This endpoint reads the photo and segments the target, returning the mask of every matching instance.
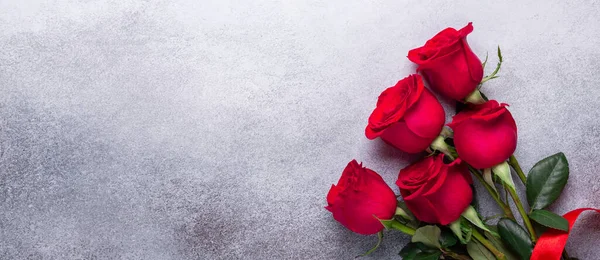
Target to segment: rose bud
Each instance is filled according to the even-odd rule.
[[[458,159],[449,164],[445,164],[443,160],[444,154],[438,154],[440,155],[427,157],[401,170],[398,179],[396,183],[400,189],[400,192],[407,206],[418,219],[425,222],[446,225],[458,219],[465,210],[471,203],[473,194],[470,186],[472,180],[467,168]]]
[[[468,25],[458,31],[453,28],[448,28],[440,32],[431,39],[426,42],[424,46],[409,51],[408,55],[408,59],[418,65],[417,71],[422,73],[432,88],[446,96],[461,102],[470,94],[474,91],[483,78],[483,68],[481,62],[478,58],[471,50],[465,37],[474,30],[471,22]]]
[[[362,164],[358,164],[356,160],[352,160],[345,168],[337,185],[332,185],[327,197],[328,204],[325,208],[333,213],[333,217],[344,226],[354,232],[365,235],[376,234],[384,228],[378,219],[390,219],[394,216],[397,205],[396,195],[380,176],[375,172],[362,166]]]
[[[476,168],[481,169],[490,168],[505,161],[512,155],[516,148],[517,142],[517,129],[516,124],[511,114],[506,108],[507,104],[499,104],[496,100],[492,100],[480,105],[473,105],[454,116],[452,122],[448,125],[454,130],[454,143],[458,154],[461,159]]]
[[[443,109],[439,102],[436,98],[429,90],[425,88],[421,76],[414,74],[399,81],[395,86],[388,88],[382,92],[378,99],[377,106],[372,113],[369,118],[365,132],[367,139],[373,139],[380,137],[387,143],[403,151],[411,153],[417,153],[425,150],[438,135],[442,129],[445,121],[445,114]]]

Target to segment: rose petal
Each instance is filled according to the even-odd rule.
[[[460,34],[453,28],[446,28],[427,41],[424,46],[414,49],[409,51],[408,56],[409,60],[419,65],[425,64],[431,60],[436,59],[437,57],[445,55],[456,50],[457,49],[455,45],[460,38]]]
[[[335,185],[332,184],[332,185],[327,195],[327,201],[329,205],[333,205],[335,200],[337,197],[339,192]]]
[[[423,83],[419,75],[413,74],[397,82],[395,86],[388,88],[382,92],[378,99],[377,106],[370,115],[368,121],[368,125],[365,130],[365,134],[369,140],[380,136],[386,128],[402,119],[404,116],[406,111],[418,101],[423,91],[424,87]]]
[[[505,107],[509,105],[505,104],[500,104],[495,100],[490,100],[485,103],[478,105],[471,105],[466,109],[454,116],[452,122],[447,126],[454,128],[465,121],[470,120],[491,120],[496,118],[500,116],[504,113],[509,111]]]
[[[455,128],[454,135],[454,141],[458,154],[462,159],[476,168],[481,169],[492,167],[506,160],[516,150],[517,138],[516,125],[510,113],[505,113],[500,117],[490,121],[472,120],[461,124]]]
[[[381,219],[389,219],[393,217],[396,207],[396,197],[393,191],[377,173],[364,167],[354,160],[346,166],[337,186],[333,184],[327,196],[328,205],[325,208],[331,212],[336,220],[349,229],[357,233],[368,235],[377,233],[383,229],[383,226],[375,216]]]
[[[417,71],[422,73],[429,83],[432,88],[446,96],[456,100],[461,101],[473,91],[481,81],[483,77],[483,69],[480,61],[470,48],[466,40],[466,36],[473,31],[473,27],[470,22],[468,25],[458,31],[451,28],[444,30],[436,35],[423,46],[409,51],[408,56],[409,60],[419,65]]]
[[[465,37],[469,34],[474,30],[472,23],[473,22],[469,22],[465,27],[461,28],[458,32],[459,37]]]
[[[385,142],[403,151],[410,153],[418,153],[423,151],[430,145],[434,138],[424,138],[417,135],[410,130],[404,121],[400,121],[388,127],[380,136]]]
[[[426,184],[422,188],[425,192],[422,193],[422,196],[427,196],[431,194],[436,192],[441,186],[443,186],[446,181],[448,173],[447,172],[448,165],[444,165],[443,159],[444,155],[442,154],[436,155],[434,161],[435,161],[433,169],[428,172],[432,176]]]
[[[407,200],[407,199],[404,200],[408,208],[413,214],[418,219],[425,222],[430,223],[437,223],[440,217],[437,210],[435,205],[430,202],[426,197],[421,196],[415,197]]]
[[[463,54],[466,58],[466,61],[469,68],[469,73],[472,81],[478,83],[483,79],[483,67],[480,60],[479,59],[474,53],[471,49],[466,39],[467,38],[462,38],[461,43],[463,47]]]
[[[434,138],[438,136],[442,129],[445,122],[445,113],[443,108],[439,102],[429,90],[425,89],[421,95],[421,97],[405,114],[404,119],[409,129],[414,133],[419,136],[427,138]]]
[[[446,225],[458,219],[462,213],[468,206],[472,200],[472,190],[464,176],[464,175],[452,168],[448,170],[448,177],[443,185],[435,192],[427,196],[428,200],[435,202],[435,211],[438,212],[439,219],[438,220],[441,225]]]

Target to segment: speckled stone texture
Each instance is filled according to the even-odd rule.
[[[526,170],[543,157],[562,150],[570,160],[571,177],[562,197],[552,207],[559,214],[578,207],[600,207],[600,29],[600,2],[595,0],[561,1],[443,1],[421,0],[399,1],[212,1],[178,0],[168,1],[4,0],[0,2],[0,259],[350,259],[373,246],[377,237],[356,235],[339,225],[323,207],[330,184],[336,183],[346,163],[355,158],[376,171],[392,186],[400,169],[421,156],[405,154],[364,137],[364,127],[380,92],[416,69],[406,58],[407,53],[447,26],[459,28],[472,20],[475,30],[468,38],[473,49],[482,59],[489,50],[492,67],[496,63],[495,48],[501,45],[505,59],[500,78],[485,84],[483,91],[490,97],[508,103],[520,129],[517,155]],[[567,247],[570,254],[581,259],[600,259],[600,215],[583,214]],[[389,231],[381,248],[370,259],[398,259],[397,253],[407,241],[407,237]],[[487,194],[478,186],[483,216],[499,212]],[[450,120],[451,104],[443,98]]]

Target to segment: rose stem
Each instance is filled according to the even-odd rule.
[[[497,259],[507,260],[504,254],[494,247],[494,245],[486,239],[483,236],[476,228],[472,228],[472,233],[473,237],[486,247],[486,248],[492,252]]]
[[[508,164],[513,167],[519,176],[519,178],[523,183],[524,186],[527,182],[527,177],[525,177],[525,174],[521,168],[521,165],[519,165],[519,161],[517,161],[517,156],[516,158],[514,154],[508,158]],[[569,253],[567,253],[567,249],[566,248],[562,250],[564,251],[563,252],[562,256],[565,260],[569,260]]]
[[[501,200],[498,194],[495,193],[491,186],[484,181],[482,176],[479,173],[479,172],[470,166],[469,165],[469,169],[473,175],[477,176],[476,177],[480,182],[486,189],[488,192],[501,208],[503,211],[505,216],[514,220],[515,218],[510,207]]]
[[[442,250],[443,253],[448,256],[452,258],[452,259],[463,260],[471,260],[471,258],[467,256],[463,255],[461,255],[457,253],[450,251],[446,250]]]
[[[520,179],[525,186],[526,182],[526,177],[517,159],[514,155],[514,154],[509,157],[509,164],[511,165],[518,175]],[[566,250],[566,247],[563,251],[563,257],[565,260],[569,260],[570,259]]]
[[[522,169],[519,164],[519,163],[514,155],[511,155],[509,158],[509,164],[514,168],[517,173],[523,184],[526,184],[526,177]]]
[[[508,190],[519,212],[523,219],[523,221],[525,225],[529,232],[532,242],[536,242],[536,235],[530,220],[515,190],[511,187],[509,187],[505,185],[506,189],[507,190]]]

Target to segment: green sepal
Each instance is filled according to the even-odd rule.
[[[483,170],[483,177],[485,181],[494,191],[497,196],[499,196],[499,193],[492,178],[492,172],[491,168],[487,168]]]
[[[459,218],[459,219],[449,224],[448,226],[453,233],[454,233],[461,243],[462,244],[466,244],[471,240],[472,232],[472,227],[467,221],[462,218]]]
[[[482,94],[479,89],[475,89],[475,90],[465,97],[464,101],[466,102],[464,103],[478,104],[482,104],[486,102],[487,101],[483,98]]]
[[[404,233],[409,234],[413,233],[414,229],[411,228],[402,223],[396,219],[385,220],[379,219],[375,216],[374,217],[379,220],[381,224],[385,227],[386,230],[398,230]]]
[[[467,245],[467,251],[468,253],[473,259],[478,260],[496,260],[495,256],[484,246],[480,243],[478,241],[472,240]]]
[[[505,161],[505,162],[499,164],[493,167],[492,166],[492,171],[501,181],[514,190],[515,190],[515,186],[514,182],[512,178],[509,164]]]
[[[462,214],[462,216],[474,225],[480,228],[485,231],[489,232],[493,234],[498,235],[498,234],[488,229],[486,225],[483,223],[478,214],[472,206],[468,206]]]
[[[497,51],[497,53],[499,60],[495,69],[490,75],[484,77],[480,83],[479,88],[481,87],[481,83],[482,84],[489,80],[500,77],[495,75],[499,72],[502,62],[503,62],[503,58],[501,53],[500,46],[498,46]],[[486,62],[487,64],[487,61]]]
[[[500,63],[503,62],[503,58],[501,52],[500,46],[498,46],[497,49],[497,53],[499,60]]]
[[[489,53],[486,52],[486,56],[484,62],[483,61],[482,66],[482,67],[484,71],[488,60]]]
[[[419,221],[410,210],[406,205],[407,204],[403,201],[398,200],[397,202],[397,206],[396,215],[401,217],[410,227],[416,228],[418,227],[420,223]],[[403,211],[402,213],[398,212],[398,209],[399,208]]]
[[[396,208],[395,216],[399,216],[407,220],[411,220],[412,219],[405,210],[399,207]]]

